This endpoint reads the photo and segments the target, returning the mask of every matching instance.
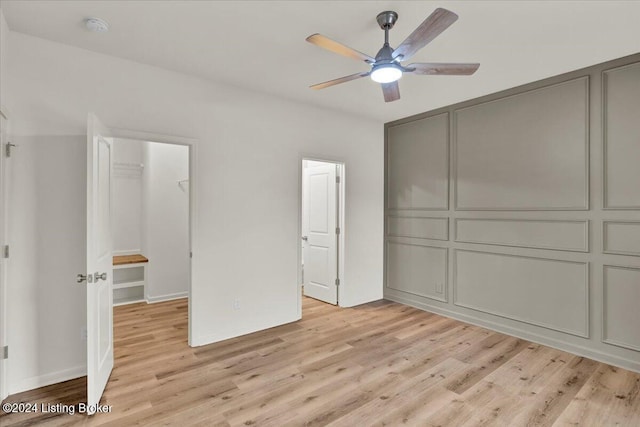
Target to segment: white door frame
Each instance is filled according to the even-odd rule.
[[[333,159],[322,156],[308,155],[300,155],[298,161],[299,174],[298,189],[298,233],[296,242],[298,257],[297,261],[298,269],[298,283],[296,287],[298,295],[298,317],[302,317],[302,281],[303,277],[302,268],[302,249],[301,245],[302,229],[302,216],[303,202],[302,197],[304,173],[303,161],[315,161],[335,164],[340,166],[340,182],[338,185],[338,226],[341,232],[338,236],[338,277],[340,284],[338,287],[338,306],[342,306],[341,295],[345,286],[348,286],[344,279],[344,254],[346,227],[345,222],[346,179],[345,174],[346,164],[343,160],[334,158]]]
[[[197,157],[197,150],[198,140],[193,138],[182,137],[145,132],[114,128],[109,128],[110,132],[109,136],[113,138],[146,141],[186,146],[189,148],[189,244],[190,250],[193,256],[194,236],[198,235],[197,230],[196,212],[197,202],[197,183],[196,179]],[[192,340],[193,335],[192,310],[192,296],[193,258],[192,256],[191,260],[188,293],[188,345],[193,347]]]
[[[9,118],[5,108],[0,106],[0,118],[3,122],[4,138],[0,138],[0,242],[0,250],[4,250],[3,246],[8,244],[8,205],[7,201],[8,193],[8,177],[6,151],[6,144],[9,143]],[[7,297],[8,293],[6,279],[6,273],[8,261],[4,258],[4,254],[0,253],[0,295],[0,328],[0,352],[3,347],[8,345],[8,336],[9,330],[8,326],[7,301]],[[0,396],[0,402],[8,396],[8,382],[7,377],[8,371],[9,359],[2,359],[3,355],[0,353]]]

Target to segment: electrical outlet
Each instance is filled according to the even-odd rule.
[[[81,329],[81,340],[83,341],[87,341],[87,333],[88,335],[87,329],[88,328],[84,327],[82,328]]]
[[[436,285],[436,293],[442,294],[443,292],[443,283],[441,282],[437,282]]]
[[[233,309],[236,310],[240,310],[240,300],[238,299],[234,299],[233,304]]]

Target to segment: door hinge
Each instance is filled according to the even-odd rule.
[[[11,157],[11,151],[12,147],[17,147],[17,145],[10,142],[7,142],[5,146],[5,153],[7,158]]]
[[[3,248],[2,255],[4,258],[9,258],[10,252],[9,245],[5,245]]]
[[[336,234],[338,234],[339,236],[340,232],[340,227],[336,227]]]
[[[340,183],[340,176],[336,176],[336,183]]]
[[[191,252],[189,252],[189,257],[192,258],[193,258],[193,253]]]
[[[335,285],[338,286],[340,285],[340,280],[341,279],[337,278],[335,280]]]
[[[8,359],[8,346],[4,346],[2,349],[1,359]]]

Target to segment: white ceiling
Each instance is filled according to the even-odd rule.
[[[630,54],[640,52],[640,2],[636,1],[171,1],[58,1],[54,0],[36,1],[0,0],[0,4],[10,29],[86,49],[161,67],[302,102],[362,115],[381,121],[389,121]],[[373,56],[383,43],[383,34],[374,19],[379,12],[391,9],[399,13],[399,20],[391,34],[391,45],[396,46],[437,7],[444,7],[458,14],[461,19],[411,59],[415,62],[481,62],[480,70],[472,77],[404,76],[400,82],[402,100],[384,104],[380,88],[367,78],[318,91],[309,90],[309,85],[368,69],[366,64],[327,52],[304,41],[308,35],[318,32]],[[91,15],[110,22],[111,32],[104,34],[89,33],[83,26],[83,20]]]

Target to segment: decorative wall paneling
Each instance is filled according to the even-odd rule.
[[[448,265],[448,248],[437,247],[419,243],[408,243],[399,241],[387,240],[386,245],[390,263],[386,273],[386,283],[389,288],[408,293],[445,302],[447,301],[446,289]]]
[[[480,243],[505,246],[587,252],[589,251],[589,220],[556,220],[520,219],[469,218],[455,218],[455,242],[472,243]]]
[[[563,349],[640,372],[639,302],[640,298],[640,84],[640,54],[639,54],[385,124],[386,235],[385,256],[385,294],[386,298]],[[435,284],[444,278],[447,282],[442,295],[435,293]],[[449,187],[447,203],[441,199]],[[446,170],[450,180],[442,181]]]
[[[603,223],[603,252],[609,254],[640,256],[640,221],[611,221],[605,220]]]
[[[630,349],[640,351],[640,311],[636,305],[640,299],[640,268],[633,268],[609,265],[604,265],[603,292],[603,304],[604,308],[603,323],[603,342]]]
[[[387,235],[395,237],[409,237],[440,240],[449,240],[449,217],[417,217],[390,215],[387,218]]]
[[[392,140],[400,140],[401,144],[388,144],[386,152],[387,160],[391,164],[390,178],[387,182],[388,203],[387,208],[392,209],[425,210],[448,210],[449,190],[449,161],[448,149],[449,127],[449,114],[445,113],[397,126],[389,130]]]
[[[587,263],[534,257],[493,253],[455,249],[454,254],[454,273],[453,280],[454,304],[473,309],[583,337],[589,337],[588,313],[589,307],[589,272]]]
[[[604,152],[604,170],[603,177],[604,209],[640,209],[640,135],[638,99],[640,99],[640,63],[635,63],[605,70],[602,74],[603,107],[602,112]]]
[[[453,140],[454,190],[455,210],[528,210],[535,211],[558,210],[587,210],[589,203],[588,89],[589,77],[584,76],[561,83],[530,90],[463,108],[454,110]]]

